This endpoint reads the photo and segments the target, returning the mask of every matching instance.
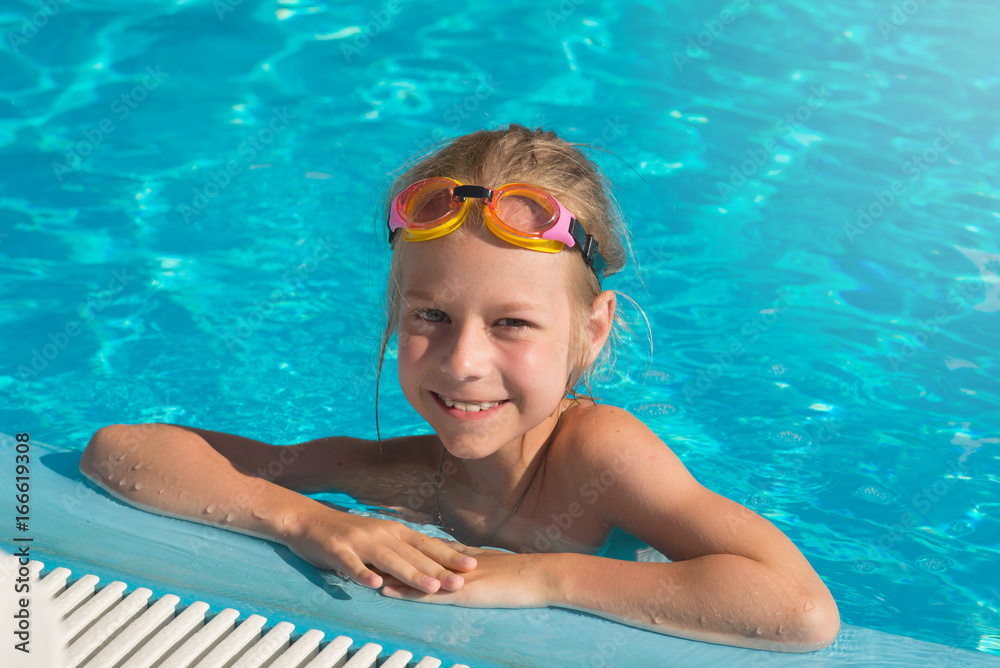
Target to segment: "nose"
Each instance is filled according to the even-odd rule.
[[[442,370],[457,380],[466,381],[484,377],[488,369],[490,358],[489,341],[480,327],[470,321],[455,328],[441,366]]]

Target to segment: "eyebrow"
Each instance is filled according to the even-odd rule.
[[[509,312],[547,312],[551,310],[547,304],[528,302],[510,302],[499,305],[497,308],[502,311]]]
[[[547,312],[551,310],[550,306],[546,303],[536,302],[517,301],[513,302],[507,302],[494,306],[498,310],[508,312]],[[404,300],[411,300],[429,302],[433,303],[442,301],[442,294],[438,292],[430,292],[419,290],[407,291],[402,295]]]
[[[403,293],[401,297],[405,300],[415,300],[433,302],[441,301],[441,293],[430,292],[419,290],[411,290]]]

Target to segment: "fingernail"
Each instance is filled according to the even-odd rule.
[[[429,588],[433,588],[440,585],[440,582],[436,579],[430,576],[425,576],[422,581],[425,587]]]

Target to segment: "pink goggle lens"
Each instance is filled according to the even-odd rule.
[[[530,236],[540,235],[554,224],[556,215],[548,206],[535,198],[520,194],[500,195],[495,207],[499,218],[508,227]]]
[[[414,192],[406,194],[402,202],[402,212],[406,221],[416,227],[425,227],[436,223],[449,216],[458,205],[454,200],[450,188],[442,184],[431,184],[418,189]]]

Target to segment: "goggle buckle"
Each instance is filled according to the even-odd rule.
[[[570,222],[569,231],[580,248],[588,265],[592,268],[599,280],[603,278],[603,272],[607,265],[602,256],[598,255],[599,242],[593,236],[584,232],[582,227],[574,217]]]

